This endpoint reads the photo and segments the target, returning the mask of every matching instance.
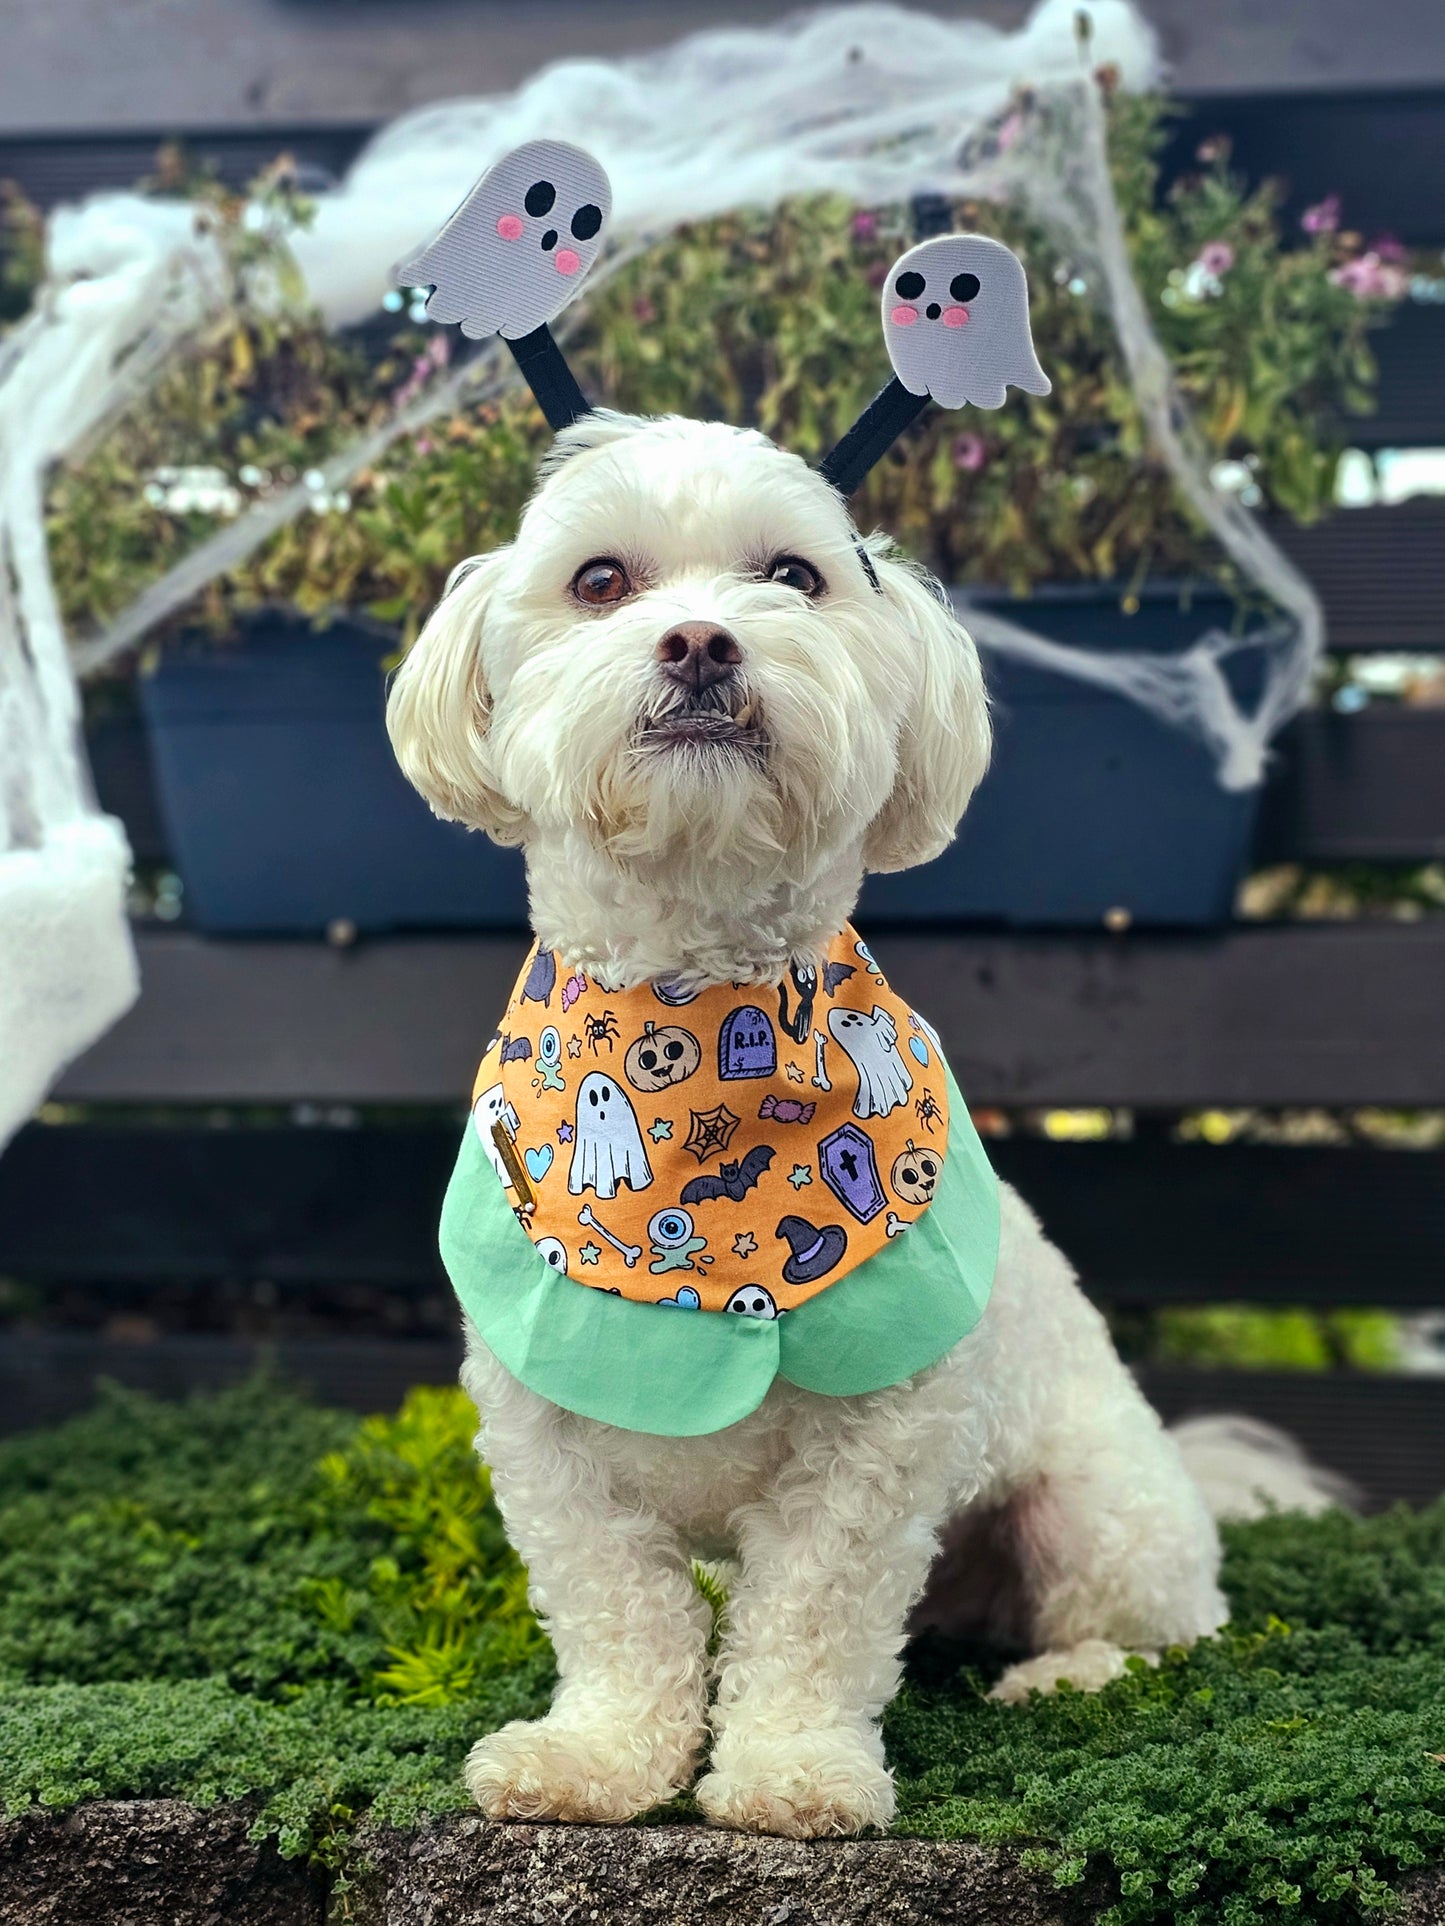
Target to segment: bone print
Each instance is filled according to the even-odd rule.
[[[622,1256],[627,1269],[634,1268],[642,1254],[642,1247],[628,1245],[611,1233],[596,1216],[589,1205],[584,1205],[578,1215],[578,1224],[596,1231]]]

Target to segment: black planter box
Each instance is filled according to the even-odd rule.
[[[141,685],[159,799],[174,861],[184,883],[187,921],[207,933],[319,933],[341,921],[369,933],[408,928],[514,928],[527,923],[525,876],[520,854],[435,817],[400,774],[384,730],[384,660],[393,645],[385,637],[344,622],[316,632],[300,618],[269,614],[247,623],[243,637],[221,644],[184,642],[166,652]]]
[[[1237,884],[1247,868],[1261,792],[1228,793],[1216,782],[1214,758],[1200,742],[1108,691],[984,651],[984,666],[994,712],[995,744],[992,764],[949,850],[927,868],[868,879],[859,912],[872,923],[992,922],[1021,927],[1095,927],[1102,922],[1198,927],[1230,920]],[[1024,600],[974,597],[1018,624],[1072,646],[1168,653],[1184,651],[1210,626],[1229,627],[1232,605],[1220,595],[1196,595],[1182,607],[1178,589],[1163,584],[1142,594],[1137,614],[1123,615],[1117,592],[1055,589]],[[1252,651],[1241,651],[1227,673],[1246,703],[1257,692],[1261,663]],[[968,604],[954,598],[965,623]]]
[[[141,688],[161,811],[191,925],[209,933],[319,933],[342,921],[358,930],[519,928],[528,920],[521,856],[434,817],[397,771],[383,724],[385,637],[346,622],[318,632],[299,618],[267,613],[231,643],[183,642],[166,653]],[[928,868],[867,881],[861,913],[874,923],[930,924],[980,921],[1039,927],[1095,926],[1122,911],[1134,924],[1201,925],[1226,921],[1251,848],[1259,796],[1223,792],[1206,749],[1132,703],[1071,679],[985,656],[997,732],[994,763],[950,850]],[[1206,597],[1181,610],[1176,591],[1149,593],[1134,617],[1120,615],[1117,596],[1056,592],[992,607],[1071,645],[1175,650],[1188,646],[1210,622],[1228,622],[1229,603]]]

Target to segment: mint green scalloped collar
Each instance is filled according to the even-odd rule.
[[[469,1122],[445,1199],[439,1237],[442,1258],[461,1305],[501,1364],[527,1386],[566,1410],[626,1429],[666,1436],[692,1436],[718,1431],[756,1410],[776,1376],[824,1396],[854,1396],[903,1381],[937,1361],[974,1327],[987,1307],[1000,1236],[997,1181],[950,1071],[950,1146],[936,1198],[908,1231],[832,1287],[775,1320],[674,1309],[623,1299],[560,1275],[540,1257],[517,1221]]]

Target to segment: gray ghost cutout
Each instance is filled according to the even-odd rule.
[[[432,287],[426,311],[434,322],[460,323],[463,334],[478,340],[499,333],[508,340],[520,339],[556,317],[575,295],[598,256],[611,206],[610,182],[595,158],[563,141],[535,141],[512,150],[483,175],[435,238],[393,270],[393,282],[402,287]]]
[[[907,251],[893,267],[883,288],[882,313],[887,352],[899,381],[911,394],[931,396],[940,406],[952,409],[969,403],[986,408],[1002,407],[1009,383],[1033,394],[1048,394],[1052,386],[1036,359],[1030,332],[1026,278],[1020,260],[1000,242],[979,235],[963,234],[932,238]]]

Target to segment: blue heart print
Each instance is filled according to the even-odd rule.
[[[539,1182],[544,1178],[553,1163],[554,1153],[551,1144],[544,1144],[539,1147],[529,1148],[524,1152],[527,1171],[534,1181]]]

